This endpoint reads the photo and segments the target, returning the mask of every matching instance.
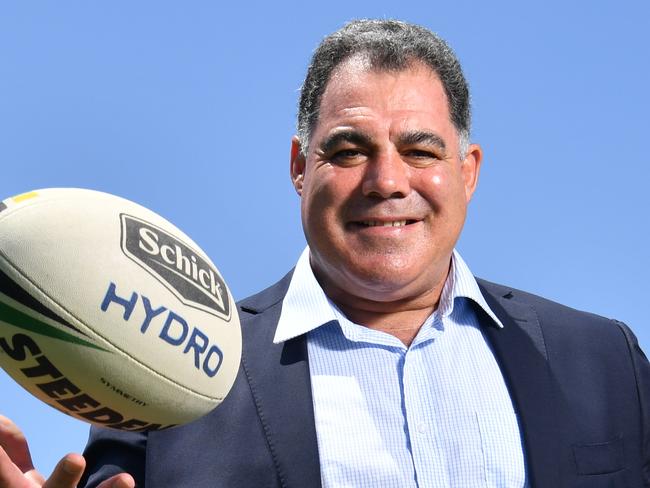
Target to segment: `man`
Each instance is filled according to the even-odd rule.
[[[89,465],[81,483],[90,486],[132,486],[131,473],[140,486],[227,487],[476,487],[649,486],[650,366],[626,325],[570,309],[519,291],[475,279],[454,248],[464,222],[467,206],[477,185],[482,154],[480,146],[469,143],[469,93],[457,59],[443,41],[424,28],[393,21],[357,21],[326,38],[315,53],[302,90],[298,126],[291,153],[291,177],[301,200],[302,223],[309,246],[292,272],[277,284],[240,304],[244,345],[241,370],[231,393],[215,411],[191,425],[147,435],[94,429],[84,455]],[[15,486],[30,465],[20,433],[6,434],[16,465],[0,455],[0,486]],[[46,486],[74,486],[84,460],[71,455]]]

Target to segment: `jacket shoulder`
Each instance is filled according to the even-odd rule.
[[[513,302],[533,307],[540,319],[546,318],[559,320],[565,323],[584,322],[606,324],[613,325],[622,323],[615,320],[593,313],[576,309],[535,294],[508,286],[491,282],[477,277],[477,281],[481,290],[491,295],[502,303]]]
[[[267,309],[272,307],[282,301],[288,289],[293,273],[293,268],[280,280],[274,284],[259,292],[241,300],[237,304],[241,319],[251,315],[256,315]]]

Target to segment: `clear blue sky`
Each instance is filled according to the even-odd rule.
[[[288,157],[298,91],[310,54],[321,38],[350,19],[361,17],[398,18],[422,24],[446,37],[461,59],[473,92],[474,138],[486,150],[482,177],[459,248],[475,274],[629,323],[647,351],[650,347],[650,326],[647,319],[649,226],[647,195],[650,167],[647,144],[650,74],[648,40],[650,4],[643,1],[445,2],[405,1],[252,2],[56,1],[27,2],[11,0],[0,3],[0,198],[41,187],[87,187],[130,198],[162,214],[186,232],[210,255],[239,299],[277,280],[292,266],[305,244],[299,222],[299,203],[288,178]],[[31,398],[0,370],[0,412],[15,419],[28,432],[37,465],[48,474],[61,453],[82,450],[88,428]]]

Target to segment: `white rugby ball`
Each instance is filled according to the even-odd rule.
[[[94,424],[122,430],[159,430],[194,420],[219,405],[235,381],[241,354],[241,332],[236,306],[228,288],[213,263],[193,241],[165,219],[133,202],[105,193],[79,189],[43,189],[0,201],[0,366],[34,396],[69,415]]]

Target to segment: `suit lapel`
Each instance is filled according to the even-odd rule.
[[[250,386],[255,403],[282,486],[287,488],[320,487],[320,470],[314,419],[306,343],[304,336],[279,344],[273,344],[273,338],[281,310],[282,300],[287,288],[281,284],[288,284],[286,277],[279,286],[272,288],[272,296],[254,297],[242,304],[243,312],[248,311],[251,315],[244,314],[242,323],[243,343],[242,366]]]
[[[549,365],[547,352],[539,322],[533,308],[528,305],[511,300],[512,294],[506,294],[506,298],[494,295],[486,289],[485,283],[480,282],[479,286],[491,310],[497,315],[504,325],[503,329],[497,328],[489,317],[480,307],[475,307],[486,325],[484,330],[492,346],[503,373],[520,420],[520,425],[523,434],[529,478],[533,487],[560,487],[560,472],[567,454],[566,450],[567,443],[561,440],[567,435],[567,423],[570,415]]]

